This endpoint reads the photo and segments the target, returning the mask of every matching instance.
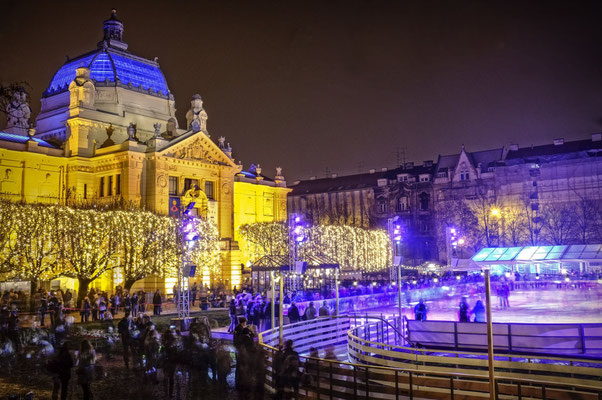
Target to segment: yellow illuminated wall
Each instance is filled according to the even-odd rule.
[[[240,236],[239,229],[242,225],[258,222],[268,222],[283,221],[287,219],[287,194],[292,190],[282,186],[276,186],[281,182],[267,182],[260,180],[254,180],[238,176],[234,186],[234,239],[238,244],[240,249],[245,249],[243,240]],[[257,260],[252,260],[241,250],[240,253],[240,263],[246,265],[250,261],[252,262]]]

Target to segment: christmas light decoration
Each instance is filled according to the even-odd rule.
[[[303,246],[299,247],[299,260],[313,256],[326,256],[332,259],[344,269],[351,269],[369,272],[381,271],[389,267],[391,260],[391,249],[389,236],[385,230],[370,230],[357,227],[333,225],[320,225],[304,228],[304,233],[307,239]],[[259,223],[244,225],[239,229],[244,244],[243,249],[245,257],[254,261],[259,259],[265,255],[288,255],[288,228],[286,223],[278,222],[272,223]]]

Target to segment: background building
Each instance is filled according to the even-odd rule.
[[[114,12],[104,23],[102,39],[94,50],[67,61],[55,74],[43,96],[41,111],[35,120],[35,128],[30,128],[30,112],[24,92],[17,92],[7,111],[9,117],[5,132],[0,133],[0,196],[14,201],[52,203],[76,206],[95,204],[118,205],[126,203],[161,214],[177,215],[179,209],[194,201],[196,215],[214,222],[218,227],[223,249],[222,282],[229,287],[240,285],[241,265],[245,260],[236,241],[238,225],[258,220],[281,220],[286,218],[286,183],[279,169],[276,179],[267,178],[258,171],[244,172],[241,164],[235,162],[230,144],[222,137],[212,141],[207,128],[208,116],[200,96],[193,96],[186,117],[186,125],[181,129],[175,116],[175,101],[158,63],[132,54],[123,40],[124,26]],[[98,281],[98,285],[108,287],[119,283],[107,277]],[[147,279],[141,285],[151,286],[162,285],[161,280]]]
[[[447,241],[446,228],[455,227],[463,241],[451,258],[467,258],[482,247],[551,244],[576,244],[599,243],[602,239],[602,134],[593,134],[590,139],[568,142],[559,138],[548,144],[523,148],[515,143],[503,148],[471,152],[462,147],[459,154],[439,156],[437,162],[425,161],[421,166],[408,163],[392,170],[371,171],[364,174],[299,181],[290,186],[293,190],[289,195],[289,212],[301,212],[314,221],[356,224],[373,227],[385,227],[388,219],[398,216],[404,221],[405,263],[416,265],[429,261],[447,262]]]

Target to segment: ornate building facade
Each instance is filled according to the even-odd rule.
[[[446,227],[456,227],[464,238],[462,248],[454,253],[450,258],[466,258],[481,247],[492,246],[513,246],[534,244],[577,244],[598,243],[602,242],[602,134],[592,134],[591,139],[568,142],[558,138],[549,144],[521,148],[516,143],[503,148],[471,152],[462,147],[460,154],[440,155],[436,162],[426,161],[420,166],[409,163],[392,170],[374,171],[363,174],[299,181],[290,186],[292,190],[289,196],[289,212],[302,213],[315,222],[344,223],[386,228],[388,219],[398,217],[404,222],[405,262],[416,265],[429,261],[447,262]]]
[[[194,213],[215,223],[218,228],[223,248],[222,279],[230,287],[240,285],[241,265],[246,260],[237,243],[238,225],[257,221],[286,219],[286,182],[279,169],[274,180],[262,175],[260,170],[244,171],[241,163],[236,163],[229,143],[222,137],[212,141],[207,126],[208,117],[200,95],[193,96],[186,117],[186,127],[180,128],[175,115],[175,101],[158,63],[132,54],[123,40],[124,27],[113,9],[111,17],[104,22],[102,39],[94,50],[67,61],[55,74],[43,95],[41,110],[35,121],[35,128],[30,128],[28,122],[30,111],[22,94],[17,94],[9,107],[9,120],[5,131],[0,134],[0,196],[16,201],[72,205],[84,202],[98,203],[124,201],[166,216],[174,206],[183,207],[195,199]]]

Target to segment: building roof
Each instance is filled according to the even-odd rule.
[[[594,261],[602,262],[602,244],[592,244],[590,245],[572,245],[538,246],[507,247],[491,248],[484,248],[472,257],[472,260],[479,265],[504,264],[548,263],[563,262]]]
[[[289,194],[293,196],[298,195],[331,192],[362,189],[366,188],[377,187],[379,179],[396,180],[399,174],[407,174],[415,176],[423,174],[433,174],[437,164],[432,164],[428,166],[418,165],[407,169],[403,166],[385,171],[376,171],[372,173],[366,173],[343,176],[338,176],[334,178],[328,178],[304,180],[298,182],[288,187],[294,190]]]
[[[590,150],[602,150],[602,141],[595,141],[590,139],[588,140],[582,140],[566,142],[562,142],[562,144],[550,144],[520,148],[516,150],[509,150],[505,160],[528,159],[538,157],[561,155],[572,153],[586,152]]]
[[[156,94],[164,96],[170,95],[166,80],[159,66],[156,62],[133,55],[127,52],[111,48],[101,48],[67,61],[54,75],[48,87],[44,93],[45,97],[68,90],[69,84],[76,78],[76,69],[83,66],[90,69],[90,78],[97,83],[106,83],[145,90],[150,90]]]
[[[358,189],[369,188],[377,186],[377,180],[386,177],[386,172],[376,172],[372,173],[358,174],[338,177],[309,180],[304,180],[290,186],[289,187],[294,190],[289,194],[293,196],[298,195],[319,193],[340,191]]]
[[[20,143],[25,144],[28,140],[32,140],[42,147],[53,148],[57,148],[54,146],[44,140],[34,137],[30,139],[30,137],[26,136],[8,133],[4,132],[0,132],[0,140],[5,141],[16,143]]]

